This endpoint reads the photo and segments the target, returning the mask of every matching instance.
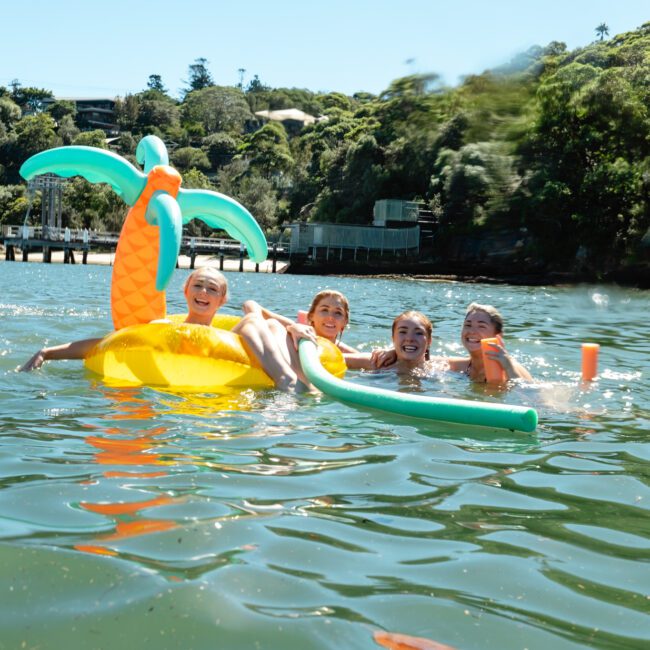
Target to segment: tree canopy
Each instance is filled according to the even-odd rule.
[[[609,268],[644,255],[641,242],[650,225],[650,25],[604,40],[610,30],[604,22],[595,29],[600,38],[588,46],[570,51],[559,41],[531,48],[500,68],[469,76],[456,88],[445,88],[437,75],[411,75],[395,80],[379,95],[360,92],[350,96],[337,92],[319,93],[297,88],[272,88],[255,75],[246,87],[215,85],[203,57],[190,64],[187,86],[181,100],[169,96],[159,75],[150,74],[145,91],[116,99],[115,114],[121,135],[109,145],[123,155],[133,157],[137,141],[149,132],[159,135],[169,146],[172,161],[190,182],[231,194],[243,202],[268,230],[297,219],[370,224],[375,200],[390,198],[416,200],[429,207],[440,223],[439,246],[453,238],[505,230],[526,232],[532,244],[528,254],[560,268],[574,264],[579,247],[582,260],[593,268]],[[49,91],[24,87],[17,81],[0,90],[0,183],[0,222],[15,218],[20,199],[18,168],[27,157],[52,146],[76,143],[106,146],[101,132],[87,132],[70,104],[52,100]],[[313,116],[313,123],[272,121],[255,113],[292,108]],[[103,199],[92,202],[94,222],[114,223],[120,217],[115,204]],[[90,212],[76,201],[89,200],[90,193],[78,191],[67,195],[74,220],[89,222]]]

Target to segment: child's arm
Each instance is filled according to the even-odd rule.
[[[354,348],[340,341],[336,344],[339,349],[344,355],[349,354],[359,354],[357,350]]]
[[[346,365],[349,369],[356,370],[360,369],[371,370],[377,369],[373,363],[372,358],[370,353],[363,353],[354,351],[354,352],[343,354]]]
[[[76,341],[48,348],[43,348],[33,355],[20,369],[20,371],[29,371],[37,369],[41,367],[45,361],[49,360],[72,359],[83,359],[86,355],[101,339],[99,338],[88,339]]]

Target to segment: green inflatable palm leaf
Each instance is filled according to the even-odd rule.
[[[134,205],[147,183],[147,176],[140,171],[123,157],[109,151],[92,147],[80,146],[70,146],[57,148],[41,152],[29,158],[21,167],[20,174],[27,180],[41,174],[52,173],[65,177],[80,175],[91,183],[108,183],[117,194],[130,206]]]
[[[259,263],[265,260],[268,253],[268,249],[265,237],[259,225],[252,215],[243,206],[233,199],[227,196],[216,192],[205,190],[185,190],[181,189],[178,194],[177,200],[181,208],[184,224],[195,218],[202,220],[212,228],[225,230],[234,238],[242,242],[246,247],[250,258],[255,262]]]

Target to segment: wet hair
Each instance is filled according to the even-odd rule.
[[[471,303],[466,310],[465,319],[471,314],[480,311],[486,313],[490,319],[491,323],[494,325],[497,335],[503,332],[503,318],[500,312],[496,308],[491,305],[485,305],[477,303]]]
[[[228,301],[228,284],[226,278],[218,269],[213,266],[207,265],[194,270],[186,279],[183,288],[184,293],[187,290],[194,276],[200,273],[206,275],[215,280],[219,287],[222,295]]]
[[[309,320],[317,308],[319,303],[326,298],[336,298],[342,303],[346,319],[349,320],[349,303],[346,297],[341,292],[334,290],[328,290],[330,289],[321,291],[314,296],[309,310],[307,316]]]
[[[421,312],[412,310],[408,310],[398,315],[394,320],[392,326],[392,334],[394,334],[400,320],[405,319],[412,319],[420,321],[430,342],[432,338],[433,327],[429,318]],[[429,361],[430,355],[428,347],[425,354],[425,359]]]

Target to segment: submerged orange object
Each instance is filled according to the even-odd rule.
[[[457,650],[454,647],[444,644],[422,637],[416,637],[404,634],[381,631],[376,631],[373,635],[375,642],[382,646],[391,650]]]
[[[582,377],[583,381],[592,381],[597,375],[598,357],[600,345],[599,344],[593,343],[582,343]]]
[[[112,277],[111,296],[111,308],[114,326],[116,330],[132,325],[147,323],[153,320],[165,318],[166,311],[165,291],[157,291],[155,287],[160,245],[157,226],[150,225],[145,217],[148,204],[155,191],[164,191],[176,198],[181,182],[181,177],[177,171],[166,165],[159,165],[152,168],[147,178],[147,184],[135,204],[128,212],[118,241]]]

